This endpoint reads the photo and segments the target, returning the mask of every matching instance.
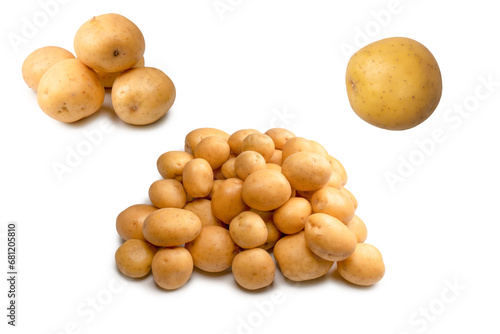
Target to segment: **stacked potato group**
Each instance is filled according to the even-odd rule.
[[[162,288],[171,290],[181,287],[189,280],[194,266],[206,272],[221,272],[231,268],[236,282],[245,289],[254,290],[268,286],[273,282],[275,274],[275,260],[284,276],[293,281],[310,280],[327,274],[336,261],[339,274],[349,282],[359,285],[373,285],[383,277],[385,268],[381,254],[374,246],[364,243],[368,233],[365,224],[355,213],[358,204],[356,199],[345,187],[347,176],[344,167],[317,142],[298,137],[286,129],[274,128],[264,133],[251,129],[240,130],[230,135],[223,131],[211,128],[201,128],[192,131],[185,137],[185,151],[169,151],[158,157],[157,166],[163,179],[154,182],[149,189],[150,204],[137,204],[126,209],[117,216],[116,226],[118,233],[125,241],[118,249],[115,256],[118,269],[128,277],[143,277],[152,271],[155,282]]]
[[[104,14],[93,18],[82,25],[75,34],[74,45],[76,57],[70,52],[60,47],[49,46],[35,50],[24,61],[22,69],[23,77],[28,86],[36,91],[39,106],[49,116],[64,123],[71,123],[91,115],[101,108],[105,97],[105,88],[112,88],[111,93],[113,108],[120,119],[129,124],[142,125],[153,123],[165,115],[174,103],[176,93],[174,84],[167,75],[160,70],[152,67],[144,67],[145,40],[140,30],[133,22],[118,14]]]

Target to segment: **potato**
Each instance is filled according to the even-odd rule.
[[[182,208],[186,203],[186,193],[183,186],[179,181],[172,179],[164,179],[153,182],[149,189],[149,197],[153,205],[159,208]]]
[[[268,235],[268,231],[263,219],[256,213],[251,211],[242,212],[232,219],[229,225],[229,231],[232,238],[235,243],[242,248],[252,248],[260,246],[266,242]]]
[[[129,124],[136,125],[145,125],[150,124],[158,120],[168,112],[174,103],[176,95],[176,89],[171,79],[164,73],[158,69],[150,67],[131,68],[123,73],[114,81],[111,93],[112,105],[118,117],[123,121]]]
[[[248,290],[257,290],[269,286],[273,282],[275,274],[275,264],[270,254],[264,250],[256,247],[255,249],[245,250],[237,254],[233,260],[232,265],[232,271],[236,282],[242,287]]]
[[[276,148],[272,156],[269,160],[268,163],[272,163],[281,166],[282,164],[282,151]]]
[[[143,235],[142,226],[145,219],[151,212],[157,210],[157,207],[151,205],[141,204],[137,204],[128,207],[119,214],[116,219],[116,229],[121,238],[125,240],[134,239],[140,239],[145,240]]]
[[[283,237],[275,244],[273,252],[274,253],[274,257],[281,271],[285,277],[293,281],[304,281],[314,279],[325,275],[330,269],[334,262],[323,259],[319,257],[310,250],[305,241],[304,231],[299,232],[299,233]]]
[[[201,158],[206,160],[210,165],[213,170],[220,168],[229,158],[230,154],[230,148],[226,140],[218,136],[208,136],[210,137],[203,138],[197,145],[194,151],[195,158]]]
[[[243,183],[241,194],[243,200],[249,207],[263,211],[268,211],[276,209],[282,205],[290,198],[292,193],[290,184],[283,174],[275,170],[269,169],[265,169],[254,172],[247,177]]]
[[[300,232],[304,227],[308,217],[312,214],[312,209],[311,205],[307,199],[299,197],[292,197],[284,204],[280,207],[275,210],[273,214],[273,221],[276,226],[282,233],[289,234],[294,234]]]
[[[117,77],[121,74],[122,74],[123,71],[115,72],[105,72],[95,70],[101,82],[105,88],[112,88],[112,86]],[[142,57],[140,61],[133,66],[132,68],[143,67],[145,66],[144,57]]]
[[[385,267],[381,253],[377,248],[369,244],[363,243],[358,243],[354,252],[350,257],[337,263],[337,270],[341,277],[342,277],[349,282],[357,285],[368,286],[375,284],[382,279],[385,273]]]
[[[38,104],[43,111],[52,118],[62,122],[69,123],[77,121],[93,114],[102,106],[105,95],[105,91],[96,73],[77,59],[66,59],[58,62],[49,68],[41,78],[38,86],[37,95]]]
[[[198,158],[196,158],[186,163],[183,170],[183,184],[187,194],[193,198],[197,198],[204,197],[208,195],[212,189],[213,183],[213,177],[214,179],[212,168],[206,160]]]
[[[133,67],[143,56],[145,49],[145,40],[139,28],[132,22],[128,19],[118,14],[110,13],[96,16],[83,24],[76,33],[74,40],[74,48],[78,59],[88,66],[96,70],[104,72],[119,72]]]
[[[195,266],[200,269],[209,272],[221,272],[231,267],[232,262],[235,256],[239,251],[239,247],[235,244],[230,235],[228,230],[224,228],[216,226],[208,226],[203,227],[198,237],[185,245],[186,249],[191,253]]]
[[[177,289],[185,285],[190,278],[193,270],[193,260],[191,254],[184,247],[176,247],[174,248],[164,248],[158,251],[154,256],[152,262],[152,273],[155,281],[158,286],[164,289],[169,290]]]
[[[156,251],[155,247],[149,243],[143,240],[133,239],[129,239],[122,244],[117,250],[115,254],[115,261],[119,271],[126,276],[133,278],[138,278],[146,276],[150,271],[152,261]]]
[[[384,129],[395,130],[403,130],[411,128],[425,121],[433,112],[440,101],[442,90],[442,80],[438,63],[430,51],[423,45],[412,39],[400,37],[393,37],[380,40],[370,44],[357,51],[350,59],[347,68],[345,81],[349,100],[351,107],[360,118],[373,125]]]
[[[250,134],[255,133],[259,133],[259,131],[254,129],[243,129],[237,131],[230,135],[227,141],[230,147],[232,152],[236,155],[239,155],[241,152],[241,144],[244,139]]]
[[[234,165],[236,158],[229,158],[221,167],[221,172],[226,179],[229,178],[236,178],[238,177],[236,173],[235,167]]]
[[[367,235],[367,228],[364,222],[356,215],[354,215],[354,216],[350,221],[345,224],[355,235],[358,243],[362,243],[366,241]]]
[[[260,153],[253,151],[245,151],[238,155],[235,159],[234,166],[236,174],[240,179],[245,180],[248,176],[254,172],[259,170],[263,170],[267,168],[265,159]]]
[[[294,189],[301,191],[313,191],[325,186],[330,179],[332,172],[331,167],[327,159],[317,153],[309,152],[296,152],[283,161],[282,168],[282,172]]]
[[[51,66],[64,59],[74,59],[75,57],[72,53],[62,48],[54,46],[48,46],[37,49],[27,56],[22,65],[22,75],[24,80],[29,87],[35,91],[37,91],[40,79],[43,75]]]
[[[266,169],[272,169],[277,171],[281,173],[282,169],[281,166],[278,165],[273,163],[266,163]]]
[[[357,239],[353,232],[339,220],[329,215],[322,213],[315,213],[308,217],[304,228],[305,234],[305,239],[308,246],[314,253],[325,260],[334,261],[338,261],[343,260],[350,256],[354,251],[357,243]]]
[[[328,155],[327,158],[329,162],[332,167],[333,171],[337,172],[340,176],[342,180],[342,186],[346,186],[345,185],[347,181],[347,174],[345,169],[343,165],[337,159],[330,155]]]
[[[336,171],[332,170],[332,172],[328,181],[323,187],[332,187],[337,189],[342,190],[342,183],[343,181],[341,176]]]
[[[211,201],[207,199],[194,199],[194,200],[186,204],[183,209],[190,211],[196,214],[200,219],[202,227],[209,226],[219,226],[224,227],[220,220],[216,218],[213,214],[211,207]]]
[[[309,152],[316,153],[325,157],[329,156],[328,155],[325,149],[320,145],[316,143],[301,137],[293,137],[288,140],[284,143],[282,150],[282,161],[284,161],[291,155],[298,152]]]
[[[224,223],[229,224],[233,218],[237,216],[240,213],[248,209],[248,207],[242,199],[242,195],[243,181],[235,178],[230,178],[220,183],[220,184],[214,192],[211,201],[213,214]]]
[[[221,130],[213,128],[199,128],[194,130],[193,130],[186,135],[185,140],[185,151],[193,155],[195,148],[200,141],[205,138],[211,136],[218,136],[227,141],[230,135]]]
[[[213,184],[211,191],[207,197],[211,200],[212,199],[213,195],[216,190],[224,180],[216,179],[214,179]]]
[[[286,141],[287,141],[291,138],[295,137],[295,134],[294,134],[290,131],[286,129],[280,128],[271,128],[264,133],[269,136],[273,140],[276,149],[281,150],[283,147]]]
[[[340,191],[346,194],[351,200],[353,203],[355,211],[356,210],[358,206],[358,204],[357,200],[354,196],[347,188],[341,186]]]
[[[163,208],[155,211],[147,216],[143,224],[143,234],[146,240],[154,245],[162,247],[172,247],[181,245],[196,238],[200,232],[202,227],[201,221],[196,214],[187,210],[176,208]]]
[[[267,233],[268,237],[263,245],[258,246],[258,248],[262,248],[264,250],[268,250],[274,247],[277,241],[281,238],[282,234],[277,228],[273,222],[272,220],[264,219],[265,224],[267,229]]]
[[[350,198],[346,194],[335,188],[326,187],[318,190],[312,195],[311,202],[312,208],[314,213],[324,213],[334,217],[345,223],[349,222],[353,217],[355,212],[354,205]]]
[[[275,148],[273,140],[268,136],[264,134],[260,133],[253,133],[244,138],[241,144],[241,152],[250,151],[255,151],[259,153],[263,156],[266,161],[270,160],[274,153]]]
[[[187,162],[194,159],[194,156],[186,152],[180,151],[170,151],[163,154],[158,158],[157,163],[157,168],[161,176],[165,179],[174,179],[178,181],[182,182],[183,169]]]

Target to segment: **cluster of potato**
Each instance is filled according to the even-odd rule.
[[[231,268],[236,282],[245,289],[254,290],[269,286],[275,279],[275,260],[283,275],[293,281],[310,280],[327,274],[336,261],[339,275],[353,284],[366,286],[375,284],[384,276],[385,268],[381,253],[374,246],[364,243],[368,233],[365,224],[355,213],[358,204],[356,198],[344,187],[347,181],[346,171],[339,161],[327,153],[326,149],[317,142],[298,137],[286,129],[274,128],[264,133],[250,129],[239,130],[230,135],[223,131],[211,128],[199,128],[186,135],[184,151],[169,151],[158,157],[157,168],[163,179],[153,182],[149,189],[151,205],[141,204],[130,206],[118,215],[116,222],[117,233],[126,241],[116,251],[115,258],[118,269],[125,275],[131,277],[143,277],[151,271],[157,285],[168,290],[180,288],[188,281],[195,267],[207,272],[221,272]]]
[[[157,68],[145,67],[144,59],[145,41],[142,33],[133,22],[118,14],[104,14],[93,18],[82,25],[75,34],[74,47],[76,57],[68,50],[53,46],[43,47],[32,52],[25,60],[22,67],[23,77],[28,86],[37,92],[37,100],[40,107],[47,115],[61,122],[70,123],[92,115],[100,109],[104,101],[106,88],[111,88],[112,107],[120,119],[129,124],[142,125],[153,123],[165,115],[174,103],[176,92],[174,84],[166,74]]]

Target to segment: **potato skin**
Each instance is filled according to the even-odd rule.
[[[194,198],[199,198],[204,197],[208,195],[212,189],[214,176],[212,169],[210,165],[206,160],[199,158],[195,158],[186,163],[184,167],[182,176],[183,182],[184,187],[188,195]]]
[[[253,133],[245,137],[241,144],[241,152],[250,151],[255,151],[261,154],[267,162],[273,156],[275,148],[273,140],[268,136],[264,134],[260,133]]]
[[[134,239],[138,239],[145,240],[143,233],[142,226],[145,219],[150,213],[157,210],[158,208],[152,205],[141,204],[137,204],[128,207],[119,214],[116,219],[116,227],[117,231],[121,238],[125,240]]]
[[[366,241],[368,232],[367,233],[367,228],[364,222],[356,215],[354,215],[354,216],[350,221],[345,224],[354,234],[356,236],[358,244],[359,243],[363,243]]]
[[[349,222],[353,218],[355,213],[354,204],[347,194],[335,188],[329,187],[318,189],[312,196],[311,201],[312,208],[314,213],[324,213],[334,217],[345,223]]]
[[[244,181],[250,174],[254,172],[259,170],[263,170],[267,168],[266,162],[263,156],[259,153],[255,151],[245,151],[236,156],[234,164],[235,172],[238,177]]]
[[[227,229],[217,226],[205,226],[201,231],[197,238],[185,245],[186,249],[190,252],[193,258],[194,264],[196,267],[207,272],[221,272],[231,267],[232,262],[235,256],[239,252],[239,248],[233,241]]]
[[[149,187],[149,197],[153,205],[159,208],[165,208],[169,207],[178,208],[182,208],[186,203],[186,193],[183,186],[179,181],[172,179],[165,179],[156,181]]]
[[[263,219],[256,213],[251,211],[242,212],[232,219],[229,225],[229,231],[232,238],[236,244],[242,248],[253,248],[262,245],[266,242],[268,235],[268,231]]]
[[[146,276],[150,271],[152,261],[156,251],[155,247],[149,243],[143,240],[133,239],[129,239],[122,244],[117,250],[115,254],[115,261],[119,271],[126,276],[133,278],[138,278]]]
[[[325,260],[334,261],[338,261],[343,260],[350,256],[354,251],[357,243],[357,239],[353,232],[339,220],[329,215],[321,213],[315,213],[308,217],[304,227],[305,235],[305,239],[308,246],[314,253]]]
[[[330,179],[332,173],[332,169],[327,159],[320,155],[312,152],[296,152],[283,161],[282,168],[282,172],[290,183],[293,188],[299,191],[314,191],[326,185]]]
[[[77,59],[66,59],[58,62],[49,68],[41,78],[38,86],[37,95],[38,104],[45,113],[52,118],[65,123],[71,123],[94,114],[102,105],[105,97],[105,91],[103,86],[94,70],[90,69]]]
[[[101,82],[105,88],[112,88],[113,84],[116,79],[123,71],[115,72],[103,72],[95,70]],[[142,57],[140,61],[133,66],[132,68],[140,67],[144,67],[145,66],[144,57]]]
[[[185,140],[185,145],[184,150],[192,155],[198,143],[203,139],[210,136],[218,136],[227,141],[229,137],[229,134],[221,130],[214,128],[198,128],[191,131],[186,135]]]
[[[283,147],[286,142],[287,141],[292,138],[295,137],[295,134],[288,130],[283,128],[271,128],[264,133],[269,136],[273,141],[275,145],[275,149],[282,150]]]
[[[195,199],[190,202],[186,203],[183,209],[190,211],[196,214],[200,219],[203,227],[208,226],[219,226],[224,227],[220,220],[216,218],[213,214],[211,206],[211,201],[208,199],[201,198],[199,199]]]
[[[226,140],[220,137],[216,136],[208,136],[210,137],[203,138],[197,145],[194,151],[195,158],[201,158],[206,160],[210,165],[213,170],[220,168],[230,157],[230,148]]]
[[[259,131],[254,129],[243,129],[237,131],[230,135],[227,141],[230,147],[233,154],[238,155],[241,153],[241,145],[244,139],[249,135],[253,133],[259,133]]]
[[[312,214],[312,207],[310,203],[307,199],[299,197],[291,197],[287,202],[280,207],[274,210],[273,217],[273,221],[275,225],[282,233],[289,234],[294,234],[300,232],[304,227],[308,217]]]
[[[165,73],[158,69],[151,67],[141,67],[137,68],[133,68],[123,72],[114,82],[111,92],[112,105],[118,117],[123,121],[129,124],[136,125],[146,125],[155,122],[164,116],[171,109],[176,97],[176,90],[173,82]]]
[[[265,169],[254,172],[247,177],[243,183],[242,190],[242,198],[245,203],[252,208],[263,211],[268,211],[273,210],[281,206],[290,198],[292,193],[290,184],[283,174],[273,169]]]
[[[155,211],[147,216],[143,224],[143,234],[146,240],[154,245],[162,247],[171,247],[178,246],[195,239],[201,231],[202,225],[200,220],[197,215],[190,211],[177,208],[163,208]]]
[[[233,218],[243,211],[248,210],[248,207],[242,199],[242,195],[243,181],[236,178],[231,178],[221,182],[220,184],[214,192],[211,200],[212,210],[216,217],[226,224],[229,224]]]
[[[88,66],[99,71],[106,72],[116,72],[123,71],[132,67],[142,58],[145,50],[145,42],[144,37],[138,27],[130,20],[118,14],[110,13],[96,16],[83,24],[76,33],[74,40],[74,47],[77,57]]]
[[[350,59],[347,68],[345,81],[349,100],[352,108],[358,116],[367,122],[380,128],[391,130],[404,130],[414,127],[426,120],[433,112],[440,101],[442,90],[442,80],[438,63],[430,51],[422,44],[412,39],[400,37],[393,37],[380,40],[370,44],[357,51]]]
[[[273,282],[275,275],[275,264],[270,254],[266,251],[256,247],[255,249],[245,250],[237,254],[233,260],[232,265],[232,273],[237,283],[242,287],[248,290],[257,290],[268,286]]]
[[[193,271],[193,260],[191,254],[183,247],[176,247],[174,248],[165,248],[161,249],[154,255],[151,268],[154,279],[157,285],[162,288],[168,290],[174,290],[179,288],[186,284],[190,278]]]
[[[27,85],[36,92],[37,91],[39,82],[44,73],[53,65],[62,60],[67,59],[75,59],[75,57],[69,50],[54,46],[48,46],[37,49],[27,56],[22,65],[22,72],[23,78]]]
[[[314,279],[324,275],[330,270],[334,262],[323,259],[319,257],[310,250],[306,243],[304,231],[299,232],[299,233],[283,237],[275,244],[273,252],[275,260],[284,276],[293,281],[304,281]]]
[[[341,277],[342,277],[349,282],[357,285],[368,286],[375,284],[382,279],[385,273],[385,265],[381,253],[375,246],[364,243],[358,243],[354,252],[350,257],[337,263],[337,270]]]
[[[170,151],[163,154],[158,158],[157,163],[157,168],[161,176],[165,179],[174,179],[178,181],[182,182],[183,169],[186,163],[194,159],[194,156],[186,152],[182,151]]]

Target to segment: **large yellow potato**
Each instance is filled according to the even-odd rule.
[[[72,53],[65,49],[54,46],[46,46],[38,49],[29,54],[23,63],[22,68],[22,72],[23,78],[27,85],[34,90],[37,91],[39,82],[44,73],[53,65],[58,62],[65,59],[74,59],[75,57]]]
[[[165,115],[174,103],[176,95],[176,90],[174,85],[170,78],[160,70],[152,67],[140,67],[138,68],[133,68],[124,72],[114,81],[111,94],[113,108],[120,119],[127,123],[135,125],[144,125],[153,123]]]
[[[49,116],[61,122],[69,123],[77,121],[93,114],[102,106],[105,95],[105,90],[95,71],[85,65],[77,59],[66,59],[58,62],[49,68],[41,78],[38,86],[37,95],[38,106]]]
[[[366,46],[354,54],[349,61],[346,74],[346,85],[349,101],[356,114],[367,122],[378,127],[391,130],[403,130],[411,128],[425,121],[433,112],[440,101],[442,89],[442,80],[440,70],[436,60],[430,51],[423,44],[408,38],[394,37],[377,41]]]
[[[145,49],[145,42],[144,37],[138,27],[130,20],[118,14],[110,13],[96,16],[83,24],[78,30],[74,39],[74,47],[77,58],[90,67],[96,70],[104,72],[119,72],[131,68],[140,60],[144,53]]]

